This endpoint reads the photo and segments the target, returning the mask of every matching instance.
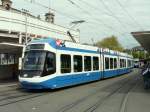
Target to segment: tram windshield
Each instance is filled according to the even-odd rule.
[[[25,55],[24,59],[23,70],[38,70],[42,71],[44,67],[45,57],[46,59],[46,52],[42,51],[29,51],[31,52],[26,52]]]
[[[56,72],[56,62],[55,53],[43,51],[33,50],[31,51],[29,51],[25,53],[23,64],[22,70],[20,76],[23,77],[30,77],[43,76],[50,75]]]

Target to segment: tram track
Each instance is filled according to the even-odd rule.
[[[92,112],[99,107],[99,106],[103,101],[107,100],[108,97],[110,97],[122,88],[128,83],[126,82],[130,82],[128,81],[132,79],[129,79],[129,76],[127,79],[123,79],[113,84],[114,85],[120,85],[120,86],[116,88],[111,92],[107,95],[101,96],[103,97],[99,99],[98,102],[95,103],[90,107],[84,110],[86,111],[83,112]],[[97,94],[103,90],[103,88],[101,88],[92,93],[86,96],[81,98],[82,99],[76,100],[76,101],[64,106],[64,107],[61,108],[57,111],[55,112],[67,112],[71,110],[73,108],[77,106],[81,103],[82,103],[92,97]],[[107,87],[111,87],[112,86],[110,85]],[[107,88],[106,86],[105,88]],[[113,88],[109,88],[111,89]]]
[[[7,97],[0,98],[0,107],[3,106],[10,105],[8,104],[13,104],[18,102],[27,100],[38,97],[43,96],[48,94],[50,94],[46,92],[46,93],[41,92],[43,93],[32,93],[28,92],[22,93],[24,92],[19,92],[17,93],[13,95],[12,96],[10,92],[9,96],[8,94]]]
[[[3,87],[3,89],[0,90],[0,94],[5,93],[10,91],[14,91],[19,88],[20,88],[18,84],[10,86],[7,86],[7,89],[5,90],[6,87]],[[2,88],[2,87],[1,87],[1,88]]]
[[[136,87],[137,87],[137,86],[139,82],[137,81],[139,78],[138,76],[138,78],[134,80],[137,82],[135,82],[133,87],[129,88],[129,89],[125,95],[124,96],[121,102],[122,102],[120,108],[120,112],[125,112],[126,108],[126,106],[128,99],[129,96],[131,91]]]
[[[12,98],[15,100],[10,101],[0,102],[0,106],[5,106],[11,104],[17,103],[18,102],[27,100],[38,97],[45,95],[43,94],[39,94],[37,95],[34,94],[30,95],[23,95],[18,97]],[[21,99],[16,99],[20,97],[21,97]],[[25,97],[26,96],[28,97]]]
[[[106,86],[99,86],[94,89],[94,91],[92,91],[85,96],[82,97],[77,100],[70,102],[72,103],[67,103],[56,110],[53,112],[74,112],[72,110],[78,107],[88,101],[91,101],[88,99],[95,99],[95,98],[97,99],[92,101],[94,102],[90,102],[89,106],[87,106],[83,108],[81,106],[82,110],[82,111],[79,112],[94,112],[103,105],[103,103],[110,99],[114,95],[118,93],[127,85],[129,85],[129,89],[127,86],[126,94],[121,98],[122,100],[120,104],[122,105],[118,108],[120,108],[120,112],[126,112],[124,111],[125,109],[128,96],[127,95],[132,89],[136,83],[134,83],[138,81],[133,81],[134,78],[135,80],[135,75],[128,76],[124,75],[119,78],[115,81],[111,79],[107,79],[106,82],[109,81],[109,82],[111,81],[113,82],[106,84],[108,85],[103,84]],[[0,107],[8,105],[17,103],[18,102],[23,102],[27,100],[31,100],[31,99],[39,97],[39,98],[42,96],[51,94],[51,92],[47,91],[41,92],[42,91],[38,92],[35,93],[34,91],[30,92],[28,92],[18,86],[14,86],[13,88],[3,91],[0,94]],[[96,85],[93,83],[89,84],[91,85]],[[52,91],[52,93],[54,93],[58,91],[56,91]],[[116,78],[114,78],[115,80],[116,80]],[[96,81],[95,83],[97,83]],[[96,86],[92,86],[94,87]],[[63,91],[65,91],[64,89]],[[105,83],[105,80],[104,81]],[[133,86],[130,86],[131,85]]]
[[[119,112],[125,112],[125,109],[127,101],[128,96],[130,91],[135,87],[137,83],[134,81],[133,83],[130,79],[130,83],[126,84],[127,85],[121,86],[119,88],[112,92],[100,99],[95,103],[91,106],[83,111],[84,112],[94,112],[99,108],[102,106],[104,106],[102,105],[106,102],[116,94],[120,92],[121,90],[122,92],[122,89],[126,88],[124,86],[125,86],[129,87],[125,90],[126,93],[123,97],[122,101],[121,102],[121,107],[120,105],[119,109],[120,107]],[[130,85],[134,85],[132,86],[126,86],[129,84]]]
[[[24,89],[17,85],[16,86],[14,86],[11,89],[7,89],[7,90],[0,91],[0,101],[1,101],[1,99],[4,97],[6,98],[6,97],[9,97],[18,94],[18,93],[24,93],[25,92]],[[1,97],[2,97],[2,98]]]
[[[14,87],[16,88],[5,90],[6,91],[1,91],[0,94],[0,107],[3,106],[4,106],[15,103],[22,101],[23,101],[34,98],[42,96],[47,94],[49,93],[37,92],[39,93],[31,92],[27,91],[22,88],[21,88],[18,86]]]

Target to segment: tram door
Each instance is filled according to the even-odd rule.
[[[120,60],[118,55],[117,60],[117,74],[119,74],[120,66]]]
[[[100,54],[101,60],[101,78],[104,79],[104,75],[105,67],[104,54]]]

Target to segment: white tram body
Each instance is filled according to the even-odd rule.
[[[113,77],[119,75],[124,74],[130,72],[133,66],[132,61],[133,60],[132,56],[126,54],[111,50],[107,49],[104,49],[96,47],[84,45],[74,43],[65,41],[57,40],[50,38],[42,38],[44,39],[35,40],[31,41],[27,46],[23,55],[24,60],[23,63],[21,74],[19,76],[19,80],[22,87],[28,89],[52,89],[64,87],[83,83],[99,80],[105,78]]]

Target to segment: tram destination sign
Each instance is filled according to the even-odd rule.
[[[45,46],[44,44],[31,44],[33,45],[28,45],[26,48],[26,50],[43,50]]]

